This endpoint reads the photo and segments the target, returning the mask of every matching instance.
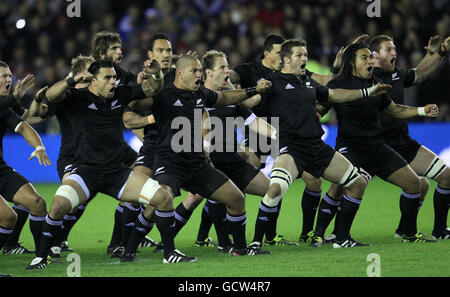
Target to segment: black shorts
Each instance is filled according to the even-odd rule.
[[[72,171],[73,167],[73,157],[63,156],[59,156],[57,162],[57,172],[60,179],[62,181],[64,175]]]
[[[279,155],[288,154],[292,156],[299,172],[299,178],[305,170],[317,178],[321,177],[326,168],[328,167],[336,151],[326,144],[320,139],[299,139],[295,141],[284,141],[280,140],[280,148]]]
[[[122,164],[116,168],[105,171],[91,166],[83,165],[74,165],[74,168],[67,179],[73,179],[78,182],[85,192],[88,198],[88,199],[94,197],[96,193],[100,192],[118,199],[120,199],[121,194],[132,171],[132,169]]]
[[[8,202],[13,202],[14,196],[21,187],[26,184],[31,183],[27,179],[17,172],[12,168],[8,166],[3,164],[0,168],[0,193]]]
[[[236,186],[243,192],[249,184],[255,177],[260,171],[243,159],[236,153],[211,153],[210,158],[213,163],[214,167],[218,169],[231,179]]]
[[[128,145],[126,144],[123,152],[122,155],[122,161],[125,165],[129,167],[133,165],[136,160],[138,153],[132,148]]]
[[[407,137],[403,142],[402,144],[395,144],[388,142],[390,141],[385,141],[388,145],[403,157],[407,163],[411,163],[417,154],[417,153],[422,145],[415,140],[409,137]]]
[[[144,166],[150,169],[154,167],[155,158],[156,154],[154,147],[150,144],[146,144],[141,147],[138,156],[137,155],[135,166]]]
[[[162,185],[170,186],[175,197],[180,196],[181,194],[180,189],[182,188],[194,194],[198,194],[204,197],[209,198],[215,191],[230,179],[223,173],[214,167],[210,161],[204,161],[201,167],[191,168],[185,165],[173,162],[165,158],[156,157],[153,175],[154,173],[154,179]]]
[[[362,143],[341,139],[337,139],[336,144],[336,150],[344,156],[355,166],[359,168],[361,167],[373,176],[377,175],[381,178],[385,180],[393,173],[399,169],[407,165],[407,162],[396,152],[389,146],[383,142],[369,143]]]

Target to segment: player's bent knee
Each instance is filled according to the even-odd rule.
[[[64,198],[68,200],[70,202],[71,208],[72,210],[80,204],[80,200],[79,196],[77,192],[72,186],[68,185],[61,185],[58,189],[55,194],[55,196],[59,196]]]
[[[0,216],[0,227],[6,228],[9,229],[13,229],[17,221],[18,217],[17,213],[13,210],[12,209],[8,209],[7,213],[3,214],[5,215]]]
[[[141,203],[145,205],[143,206],[147,206],[154,197],[155,195],[158,191],[160,189],[162,189],[159,183],[153,179],[149,178],[143,185],[139,194],[139,203]],[[160,198],[163,200],[168,198],[162,197]],[[166,195],[163,192],[162,196]],[[166,191],[164,190],[164,192],[168,192]]]

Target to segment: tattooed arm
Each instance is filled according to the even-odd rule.
[[[153,115],[145,116],[141,116],[134,112],[130,111],[127,111],[123,113],[123,121],[125,128],[130,129],[138,129],[150,124],[154,124],[155,123],[155,119]]]

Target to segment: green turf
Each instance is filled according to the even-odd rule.
[[[372,262],[367,259],[369,254],[374,253],[379,254],[381,276],[390,277],[401,277],[450,276],[450,240],[435,243],[419,244],[402,243],[400,239],[394,239],[393,233],[398,223],[400,213],[398,204],[400,189],[375,178],[369,185],[352,229],[353,237],[363,242],[372,243],[371,247],[344,249],[333,249],[330,245],[319,248],[312,248],[303,243],[299,246],[283,247],[267,247],[273,254],[250,257],[236,257],[218,254],[216,248],[198,248],[193,245],[198,229],[202,205],[197,208],[189,222],[176,238],[176,247],[184,253],[198,258],[198,263],[162,264],[162,254],[151,253],[153,249],[141,248],[134,263],[121,263],[116,259],[109,258],[106,254],[106,248],[110,239],[113,223],[113,214],[118,201],[104,195],[97,196],[88,206],[81,220],[75,225],[69,238],[70,245],[81,258],[80,272],[83,277],[102,276],[124,276],[219,277],[259,277],[342,276],[362,277],[367,276],[367,268]],[[301,228],[301,209],[300,204],[304,183],[299,179],[290,188],[284,198],[281,212],[278,223],[278,232],[293,242],[298,240]],[[25,267],[33,260],[33,255],[22,255],[6,256],[0,255],[0,272],[29,277],[40,276],[66,276],[70,262],[50,264],[46,269],[38,271],[26,271]],[[423,233],[430,234],[433,226],[433,191],[430,192],[419,214],[418,227]],[[255,218],[260,199],[248,194],[247,199],[247,241],[252,240]],[[41,185],[34,186],[46,198],[48,209],[57,185]],[[20,239],[25,247],[33,249],[32,238],[27,223]],[[154,239],[161,240],[155,227],[149,235]],[[175,199],[175,205],[182,201],[184,195]],[[328,190],[329,182],[323,182],[323,189]],[[209,234],[216,240],[214,228]],[[432,181],[430,189],[434,189],[435,185]],[[62,255],[65,261],[68,253]]]

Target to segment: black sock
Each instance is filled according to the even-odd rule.
[[[48,214],[46,215],[42,228],[42,236],[40,241],[39,248],[36,252],[37,257],[41,257],[46,259],[50,249],[54,244],[55,239],[58,237],[63,221],[63,220],[52,220]]]
[[[404,219],[404,231],[406,236],[414,236],[417,232],[417,220],[419,205],[419,199],[421,195],[420,193],[411,194],[404,192],[402,192],[399,203],[400,205],[401,214]]]
[[[301,235],[305,235],[312,231],[314,226],[314,222],[317,211],[318,206],[320,202],[321,192],[317,192],[311,191],[305,188],[302,198],[301,203],[303,217],[302,215],[302,230]]]
[[[338,228],[340,221],[342,217],[342,210],[340,206],[338,206],[337,209],[335,216],[334,227],[332,234],[336,235],[337,233]]]
[[[166,256],[170,253],[175,249],[174,238],[175,215],[174,211],[161,211],[155,210],[155,217],[156,225],[160,233],[163,245],[164,251],[164,256]]]
[[[72,214],[65,215],[64,218],[61,235],[57,242],[60,242],[67,241],[68,237],[69,234],[75,224],[80,218],[84,212],[87,206],[83,204],[78,206],[76,211]]]
[[[8,239],[8,238],[13,231],[14,230],[10,229],[4,228],[0,226],[0,250],[2,249],[5,243]]]
[[[450,189],[445,189],[441,187],[436,186],[433,199],[434,209],[434,225],[432,235],[439,238],[447,227],[447,218],[449,209],[450,201]]]
[[[5,247],[10,248],[8,247],[13,247],[17,246],[19,242],[19,238],[23,228],[24,224],[25,224],[29,214],[29,210],[20,206],[14,204],[13,209],[17,214],[17,221],[8,239],[5,244]]]
[[[193,210],[188,210],[184,207],[183,203],[180,203],[175,210],[175,222],[174,235],[175,237],[178,233],[184,226],[187,222],[191,216],[193,212]]]
[[[37,250],[38,249],[40,245],[40,241],[42,237],[43,228],[44,224],[45,217],[35,216],[30,214],[29,217],[30,218],[29,222],[30,230],[33,236],[35,244],[35,249]]]
[[[230,231],[233,237],[233,246],[235,250],[241,250],[245,249],[247,245],[246,240],[246,235],[245,231],[246,223],[246,213],[244,212],[243,214],[235,216],[231,215],[227,212],[226,216],[229,225]]]
[[[274,239],[277,234],[276,233],[276,228],[279,215],[281,208],[282,200],[280,200],[276,208],[276,212],[272,213],[267,223],[266,232],[266,240],[271,241]]]
[[[336,236],[336,241],[342,241],[348,239],[353,221],[359,208],[360,204],[362,200],[344,194],[341,204],[341,216]]]
[[[122,246],[126,246],[132,229],[133,229],[134,225],[134,223],[140,212],[140,207],[135,207],[129,203],[125,203],[123,210],[122,219],[121,239],[120,241]]]
[[[231,244],[229,236],[229,227],[228,222],[226,218],[226,205],[224,204],[213,201],[212,202],[208,200],[207,205],[208,203],[208,207],[210,219],[214,224],[218,240],[218,245],[221,247],[230,246]]]
[[[210,202],[210,200],[207,200],[202,210],[201,219],[201,220],[197,236],[197,241],[201,242],[205,240],[208,236],[213,222],[211,218],[211,214],[210,211],[211,209],[214,205],[215,201]]]
[[[140,243],[146,235],[150,232],[153,227],[155,223],[156,222],[150,221],[144,217],[143,212],[141,212],[138,216],[135,222],[134,226],[132,230],[126,246],[125,253],[135,253]]]
[[[336,213],[337,209],[340,204],[340,200],[335,200],[331,198],[328,194],[325,194],[322,199],[319,205],[319,209],[317,214],[316,227],[314,232],[315,236],[319,236],[323,238],[326,230],[333,218]]]
[[[277,213],[277,206],[273,207],[270,207],[265,204],[264,204],[262,200],[260,203],[256,221],[255,226],[255,230],[253,240],[253,242],[257,242],[262,243],[264,235],[265,235],[268,227],[269,221],[276,219],[275,218],[275,213]]]
[[[113,231],[111,239],[109,246],[111,247],[116,246],[120,244],[121,238],[122,221],[123,207],[119,204],[116,208],[114,215],[114,224]]]

